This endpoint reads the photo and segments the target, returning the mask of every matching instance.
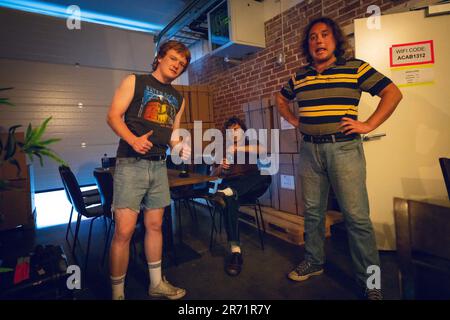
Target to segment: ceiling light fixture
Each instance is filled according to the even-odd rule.
[[[155,34],[164,28],[164,26],[119,17],[98,13],[81,9],[80,15],[81,21],[111,26],[129,30],[145,32]],[[41,14],[66,19],[72,16],[66,12],[67,7],[62,5],[50,4],[39,1],[13,0],[0,0],[0,7],[4,7],[23,11]]]

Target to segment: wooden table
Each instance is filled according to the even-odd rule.
[[[181,171],[172,169],[167,169],[168,174],[169,186],[171,188],[186,186],[192,185],[205,182],[213,181],[219,178],[214,176],[209,176],[196,173],[189,173],[189,177],[179,177]],[[108,171],[114,176],[115,167],[111,167],[106,169],[102,168],[95,168],[96,171]]]
[[[189,173],[189,177],[180,177],[179,175],[181,171],[172,169],[168,169],[168,173],[169,187],[172,188],[176,187],[192,185],[205,182],[213,181],[218,179],[218,177],[212,176],[208,176],[195,173]]]
[[[180,177],[181,171],[172,169],[167,169],[168,174],[169,188],[185,187],[196,184],[201,183],[217,180],[219,178],[214,176],[209,176],[196,173],[189,173],[189,176],[185,177]],[[172,215],[176,214],[174,206],[170,205],[165,208],[163,219],[163,228],[164,240],[165,244],[170,250],[173,255],[174,262],[177,264],[177,260],[176,255],[173,237],[173,220]],[[95,171],[109,171],[114,177],[114,166],[106,169],[102,168],[95,168]]]

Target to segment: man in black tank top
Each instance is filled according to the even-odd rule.
[[[183,297],[187,291],[171,285],[161,274],[162,240],[162,232],[161,228],[164,208],[170,204],[170,194],[165,159],[168,146],[173,147],[181,142],[171,140],[172,131],[179,128],[182,114],[185,106],[182,96],[170,84],[187,69],[190,61],[190,50],[183,44],[177,41],[169,41],[161,45],[152,66],[154,71],[150,74],[142,75],[133,74],[126,77],[116,91],[107,118],[108,124],[121,139],[119,143],[114,180],[113,211],[114,209],[115,231],[111,245],[110,264],[113,299],[125,299],[124,284],[129,258],[129,244],[134,231],[140,209],[144,208],[144,219],[146,231],[145,240],[145,252],[148,264],[150,279],[149,295],[155,297],[164,297],[170,299],[178,299]],[[187,159],[190,155],[190,148],[184,145],[182,151],[182,158]]]

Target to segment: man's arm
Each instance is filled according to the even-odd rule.
[[[279,112],[283,118],[295,127],[298,128],[299,126],[299,119],[290,111],[289,106],[289,100],[285,98],[282,94],[278,92],[276,95],[276,105],[279,111]]]
[[[258,143],[256,144],[251,144],[253,145],[247,144],[249,145],[236,146],[235,150],[239,152],[258,153],[264,153],[268,150],[266,148]]]
[[[394,111],[402,98],[402,94],[398,88],[394,83],[391,83],[385,87],[378,95],[381,99],[375,111],[366,121],[362,122],[345,117],[342,118],[341,125],[341,131],[345,133],[346,135],[354,133],[366,134],[374,130],[387,120]]]
[[[124,122],[123,117],[133,98],[135,86],[135,75],[128,75],[122,82],[115,92],[112,103],[108,112],[107,119],[108,124],[118,136],[125,140],[137,153],[144,154],[150,150],[153,145],[147,138],[153,133],[153,130],[139,137],[135,136],[128,128]]]
[[[222,163],[218,165],[213,165],[212,168],[210,175],[211,176],[220,176],[222,174],[222,170],[224,169],[222,165]]]

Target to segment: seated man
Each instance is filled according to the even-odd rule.
[[[250,145],[243,133],[247,129],[244,123],[238,117],[232,117],[224,123],[224,132],[228,129],[233,130],[234,142],[228,149],[229,153],[234,155],[233,165],[227,159],[224,152],[224,157],[221,163],[213,169],[212,175],[220,176],[223,180],[216,193],[213,200],[223,208],[228,242],[230,246],[231,253],[226,264],[225,270],[229,276],[237,276],[241,272],[243,261],[239,238],[238,225],[239,210],[240,202],[245,196],[250,195],[257,190],[263,185],[269,186],[271,182],[271,175],[261,175],[256,163],[250,163],[249,158],[249,154],[263,151],[261,144]],[[245,164],[237,164],[237,152],[245,152]]]

